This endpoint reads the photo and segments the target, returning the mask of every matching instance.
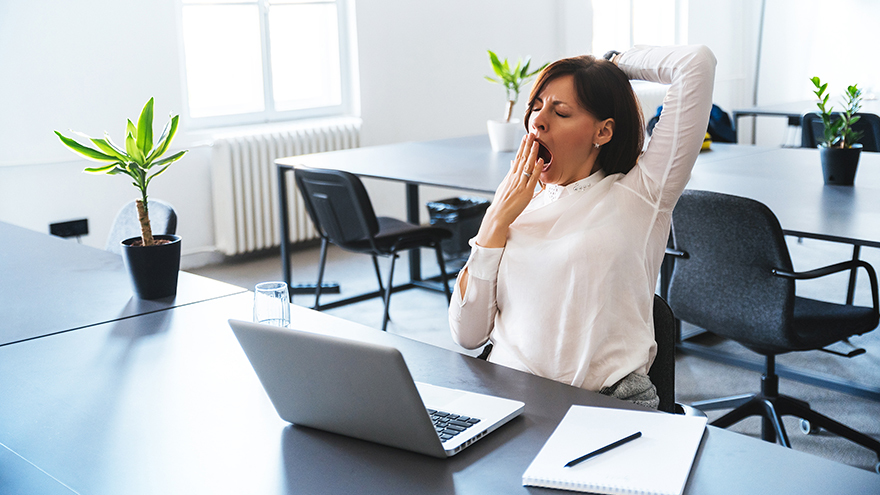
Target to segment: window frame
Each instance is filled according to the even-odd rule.
[[[353,44],[355,37],[353,26],[354,15],[353,8],[353,0],[305,1],[294,2],[299,4],[320,3],[332,3],[336,4],[341,98],[340,104],[303,109],[279,111],[275,109],[269,25],[269,12],[270,0],[243,0],[239,2],[205,0],[197,3],[186,3],[182,0],[177,0],[177,11],[178,37],[183,108],[180,115],[189,128],[201,129],[261,124],[340,116],[354,115],[355,89],[354,49]],[[193,117],[190,111],[189,96],[189,84],[186,64],[187,60],[183,28],[183,8],[188,5],[253,5],[256,2],[259,12],[261,57],[264,108],[262,111],[227,115]]]

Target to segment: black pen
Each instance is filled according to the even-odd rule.
[[[599,449],[596,450],[582,456],[567,463],[564,467],[571,467],[593,457],[611,450],[640,437],[643,433],[637,432],[633,434]]]

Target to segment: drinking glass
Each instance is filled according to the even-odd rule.
[[[283,282],[264,282],[256,285],[254,297],[254,322],[284,327],[290,326],[290,309],[289,294],[287,284]]]

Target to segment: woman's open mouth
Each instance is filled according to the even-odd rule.
[[[548,169],[553,157],[552,153],[544,144],[539,141],[538,143],[539,145],[538,158],[543,159],[544,165],[543,170],[545,171]]]

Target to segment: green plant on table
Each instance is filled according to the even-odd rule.
[[[823,123],[824,137],[820,145],[825,147],[850,148],[860,139],[863,133],[856,131],[852,127],[860,118],[857,114],[861,107],[862,95],[861,89],[854,85],[849,86],[843,96],[844,111],[840,117],[832,118],[833,107],[827,106],[830,95],[826,93],[827,83],[822,83],[819,77],[812,77],[811,81],[816,89],[814,93],[818,99],[817,105]]]
[[[133,179],[133,185],[141,192],[141,198],[136,201],[143,245],[147,247],[156,243],[153,238],[149,220],[147,188],[151,181],[166,170],[174,162],[180,159],[188,150],[183,150],[165,158],[160,159],[167,151],[178,127],[179,115],[171,116],[158,140],[153,142],[153,111],[154,99],[150,98],[143,108],[136,126],[130,119],[127,123],[124,149],[114,143],[106,132],[103,138],[92,138],[84,134],[73,131],[76,135],[89,140],[96,148],[89,147],[63,135],[57,131],[53,131],[66,146],[75,152],[91,160],[101,162],[101,166],[85,168],[85,172],[111,175],[124,174]]]
[[[547,66],[549,64],[544,64],[539,68],[529,73],[530,57],[526,57],[525,60],[519,59],[512,69],[507,59],[502,62],[496,54],[489,49],[488,52],[493,70],[497,77],[484,76],[489,81],[495,83],[501,84],[506,88],[507,99],[504,122],[509,122],[511,118],[514,106],[518,100],[519,94],[523,85]]]

